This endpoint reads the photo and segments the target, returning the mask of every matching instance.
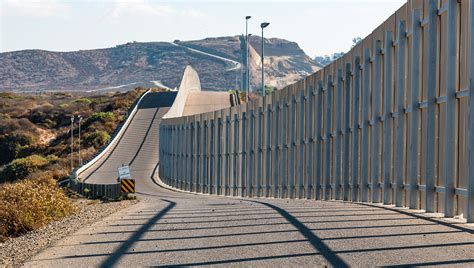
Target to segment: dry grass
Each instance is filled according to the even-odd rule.
[[[76,208],[61,189],[56,185],[56,181],[48,174],[44,174],[37,178],[24,180],[13,183],[8,183],[0,186],[0,240],[4,240],[7,237],[14,237],[35,229],[39,228],[52,221],[58,220],[75,212]]]

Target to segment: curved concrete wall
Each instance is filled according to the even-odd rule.
[[[182,116],[187,99],[190,92],[200,92],[201,88],[200,81],[197,73],[194,68],[188,65],[185,69],[179,89],[175,100],[172,106],[168,112],[163,118],[170,118]]]
[[[209,112],[230,107],[231,106],[229,93],[225,92],[220,92],[202,91],[199,77],[195,69],[188,65],[185,69],[175,102],[168,112],[163,118],[172,118]]]

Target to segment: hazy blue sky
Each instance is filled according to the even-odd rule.
[[[132,41],[146,42],[151,41],[164,41],[201,39],[207,37],[237,35],[245,32],[245,15],[252,15],[249,26],[249,32],[260,35],[260,22],[267,21],[272,24],[265,30],[265,37],[277,37],[295,41],[311,56],[328,54],[349,50],[353,37],[364,37],[396,10],[404,4],[404,0],[347,0],[325,1],[321,0],[305,1],[267,1],[263,0],[253,1],[204,1],[200,0],[192,1],[112,0],[103,1],[83,0],[64,1],[54,0],[0,0],[0,52],[27,49],[43,49],[57,51],[68,51],[110,47]]]

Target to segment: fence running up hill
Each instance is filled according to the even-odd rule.
[[[474,0],[426,0],[422,1],[409,1],[360,43],[341,58],[314,74],[269,96],[240,106],[205,114],[164,120],[160,127],[160,178],[170,186],[192,192],[236,196],[289,198],[332,199],[390,204],[443,213],[448,217],[463,214],[470,222],[474,221],[474,149],[469,156],[469,148],[474,140],[474,93],[474,69]]]

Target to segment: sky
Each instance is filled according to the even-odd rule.
[[[245,32],[245,16],[250,14],[249,33],[261,35],[260,22],[270,22],[264,33],[264,37],[277,37],[297,42],[304,51],[311,57],[349,51],[354,37],[365,37],[406,2],[402,0],[276,0],[246,0],[242,1],[232,0],[164,0],[0,0],[0,52],[28,49],[41,49],[55,51],[70,51],[111,47],[133,41],[144,42],[202,39],[208,37],[240,35]]]

